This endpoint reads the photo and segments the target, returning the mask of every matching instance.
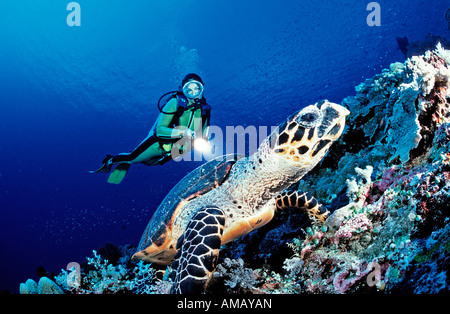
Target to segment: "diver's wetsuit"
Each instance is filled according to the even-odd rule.
[[[116,164],[127,163],[131,164],[138,163],[143,163],[147,165],[161,165],[172,159],[171,151],[174,145],[179,149],[179,156],[191,150],[191,139],[181,140],[187,128],[195,132],[202,132],[202,137],[207,137],[210,115],[210,108],[203,99],[203,106],[188,106],[180,108],[180,102],[187,104],[187,98],[183,95],[178,95],[170,99],[164,107],[164,111],[160,113],[154,126],[145,140],[130,153],[123,153],[113,157],[111,161],[113,165]],[[186,126],[183,128],[177,128],[177,126]]]

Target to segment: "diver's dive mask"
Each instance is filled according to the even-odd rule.
[[[187,98],[192,99],[196,99],[200,97],[203,93],[204,88],[202,83],[199,82],[195,80],[192,80],[186,83],[185,83],[182,89],[183,93]]]

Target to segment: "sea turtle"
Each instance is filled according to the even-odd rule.
[[[277,210],[293,207],[304,209],[313,223],[322,223],[329,212],[313,197],[307,193],[288,189],[314,167],[324,156],[333,142],[342,134],[345,124],[345,118],[350,112],[342,106],[326,101],[305,107],[290,116],[268,136],[251,156],[240,158],[234,155],[226,155],[207,162],[184,177],[168,194],[157,209],[144,232],[133,258],[164,265],[172,265],[173,270],[171,276],[173,280],[172,293],[199,293],[204,291],[215,269],[221,245],[231,241],[269,222]]]

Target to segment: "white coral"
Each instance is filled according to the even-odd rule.
[[[436,47],[435,52],[437,54],[442,58],[445,60],[447,66],[449,66],[450,64],[450,50],[447,50],[443,47],[442,46],[440,42],[439,42]]]
[[[252,288],[257,282],[254,276],[252,269],[244,267],[244,261],[241,259],[233,259],[225,258],[224,262],[218,265],[217,269],[214,273],[214,277],[221,277],[225,278],[225,284],[231,288],[240,287],[246,289]]]
[[[300,257],[296,256],[293,257],[285,260],[283,264],[283,269],[287,272],[289,277],[296,277],[301,271],[304,264],[304,262]]]
[[[362,196],[366,194],[370,188],[372,182],[371,177],[373,171],[373,167],[368,165],[364,170],[358,167],[355,168],[355,172],[356,172],[358,176],[357,178],[353,177],[352,179],[347,179],[347,196],[350,200],[355,201],[359,200]]]
[[[450,51],[444,49],[438,42],[437,48],[432,52],[441,57],[445,62],[445,66],[436,67],[432,64],[428,62],[431,57],[432,53],[428,52],[422,57],[414,56],[406,62],[406,66],[414,72],[414,77],[421,89],[422,94],[426,95],[430,94],[435,85],[436,78],[446,83],[448,88],[450,85]]]

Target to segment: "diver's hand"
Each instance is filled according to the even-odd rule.
[[[191,139],[195,139],[196,137],[196,136],[195,132],[190,129],[188,129],[184,131],[184,137],[186,137]]]

